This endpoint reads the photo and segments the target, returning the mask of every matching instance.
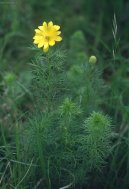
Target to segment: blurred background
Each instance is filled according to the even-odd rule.
[[[24,68],[23,64],[26,64],[26,57],[28,60],[28,55],[29,51],[27,49],[32,43],[32,37],[34,34],[34,29],[39,25],[45,20],[48,21],[52,20],[54,23],[58,23],[61,26],[63,38],[63,44],[69,46],[70,38],[74,33],[75,31],[80,30],[83,32],[86,39],[86,46],[87,50],[96,51],[100,49],[102,53],[104,49],[104,42],[110,49],[111,47],[113,38],[112,31],[112,24],[114,13],[116,16],[118,28],[119,36],[124,44],[121,48],[122,53],[128,56],[127,50],[128,46],[129,34],[128,36],[129,25],[128,21],[129,17],[129,2],[126,0],[108,1],[104,0],[97,2],[94,0],[44,0],[46,1],[39,0],[38,2],[35,0],[26,1],[24,0],[1,0],[0,2],[1,24],[0,28],[1,60],[1,65],[5,66],[16,71],[21,67]],[[15,63],[18,66],[14,67]]]
[[[0,92],[1,96],[0,101],[0,111],[1,117],[0,121],[6,124],[11,116],[11,120],[17,118],[18,115],[30,109],[32,105],[31,98],[31,93],[28,89],[32,79],[32,74],[28,72],[29,64],[33,56],[33,54],[29,47],[33,46],[33,42],[32,38],[34,34],[34,29],[41,25],[43,21],[52,21],[61,26],[63,40],[62,42],[63,46],[69,50],[71,47],[72,40],[75,41],[75,45],[83,42],[83,50],[88,56],[91,54],[95,54],[101,63],[104,70],[104,77],[107,81],[114,69],[110,63],[112,63],[113,49],[117,47],[117,55],[119,58],[117,66],[120,66],[119,72],[121,73],[121,70],[126,70],[125,77],[128,77],[128,65],[123,63],[124,60],[126,62],[129,57],[128,49],[129,49],[129,10],[129,1],[125,0],[118,0],[114,1],[110,0],[103,0],[99,1],[93,0],[44,0],[46,1],[38,0],[39,1],[33,0],[0,0],[0,13],[1,17],[0,30]],[[114,40],[112,31],[113,29],[113,24],[114,14],[115,14],[117,25],[117,32],[116,37],[119,44],[119,48]],[[81,31],[81,36],[78,37],[77,31]],[[124,56],[126,59],[122,60]]]
[[[104,69],[103,76],[107,83],[110,77],[113,80],[116,76],[111,77],[113,70],[117,68],[118,70],[116,74],[119,75],[119,81],[122,74],[126,79],[126,83],[127,85],[129,71],[127,62],[129,57],[128,48],[129,50],[129,1],[125,0],[118,0],[114,1],[110,0],[103,0],[99,1],[93,0],[44,0],[46,1],[38,0],[39,1],[33,0],[0,0],[0,13],[1,17],[0,30],[0,92],[1,96],[0,101],[0,121],[4,124],[8,124],[10,119],[14,121],[18,117],[22,115],[32,107],[33,102],[31,102],[31,93],[28,89],[32,79],[32,74],[28,72],[29,64],[33,56],[33,54],[29,47],[33,46],[33,42],[32,38],[34,34],[34,29],[41,25],[43,21],[52,21],[61,26],[63,40],[62,42],[63,46],[69,50],[82,42],[83,45],[83,50],[87,56],[94,54],[98,57],[97,58]],[[116,35],[116,39],[114,39],[112,29],[113,31],[113,19],[116,23],[115,24],[117,28]],[[117,57],[117,64],[112,66],[113,53],[113,48]],[[78,31],[81,31],[81,36],[77,35]],[[71,44],[73,40],[75,42],[72,48]],[[117,81],[115,81],[113,86],[116,86]],[[118,87],[117,92],[122,89]]]

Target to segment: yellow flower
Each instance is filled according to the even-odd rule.
[[[61,31],[59,31],[60,27],[59,25],[53,25],[53,23],[51,20],[48,24],[45,22],[43,22],[42,26],[39,26],[38,29],[35,29],[35,36],[33,37],[34,41],[35,42],[33,43],[38,45],[38,48],[42,48],[43,46],[43,51],[46,52],[48,51],[49,47],[49,46],[53,46],[56,44],[54,43],[62,40],[62,37],[58,36],[61,34]]]

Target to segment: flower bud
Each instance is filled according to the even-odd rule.
[[[94,64],[98,61],[97,60],[96,56],[92,56],[94,55],[90,56],[89,61],[89,63]]]

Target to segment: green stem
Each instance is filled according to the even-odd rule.
[[[51,66],[49,58],[49,55],[47,55],[46,58],[47,58],[48,68],[48,96],[47,100],[48,102],[47,107],[48,105],[47,110],[49,113],[51,109]]]
[[[48,158],[48,164],[47,171],[48,183],[48,189],[51,189],[51,182],[49,170],[49,166],[50,162]]]

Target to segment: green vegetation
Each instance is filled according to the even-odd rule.
[[[67,188],[84,189],[129,189],[129,100],[128,96],[129,92],[129,63],[128,44],[129,38],[128,11],[129,3],[123,0],[111,1],[102,0],[101,4],[94,0],[81,0],[77,1],[53,0],[41,1],[31,0],[28,2],[24,0],[10,1],[0,1],[1,22],[0,33],[0,189],[63,189]],[[63,39],[60,43],[50,48],[48,52],[44,53],[42,49],[38,49],[33,43],[34,29],[41,25],[43,21],[49,22],[50,21],[61,26],[61,35]]]

